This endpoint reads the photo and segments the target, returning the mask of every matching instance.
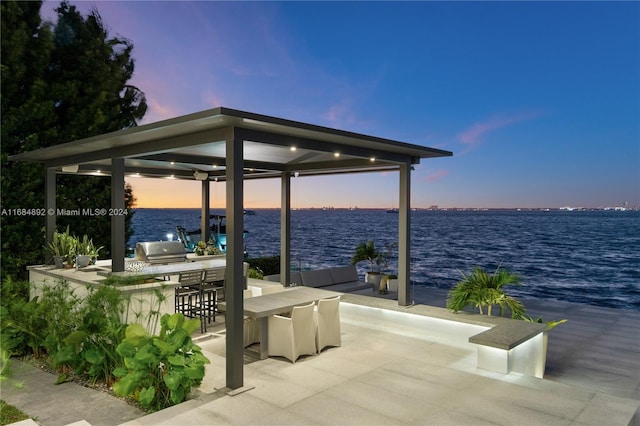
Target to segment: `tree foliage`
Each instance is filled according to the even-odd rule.
[[[40,16],[41,2],[2,1],[1,5],[2,33],[1,80],[2,136],[1,157],[2,210],[6,213],[1,216],[2,236],[2,277],[26,278],[25,265],[44,262],[44,216],[11,214],[12,209],[35,209],[44,207],[44,167],[39,164],[9,162],[7,156],[132,127],[144,116],[147,107],[143,92],[128,84],[134,72],[133,43],[123,38],[110,36],[96,9],[85,18],[69,3],[63,2],[56,10],[58,16],[56,24],[43,22]],[[110,208],[110,181],[109,177],[66,176],[58,175],[56,207],[68,210]],[[111,248],[110,216],[69,217],[57,217],[58,229],[64,229],[68,225],[76,235],[88,234],[98,244]],[[129,186],[125,191],[127,208],[133,207],[135,199]],[[127,238],[132,234],[131,216],[126,216]]]

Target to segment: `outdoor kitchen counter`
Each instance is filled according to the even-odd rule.
[[[222,255],[216,256],[208,256],[188,257],[187,261],[167,264],[149,264],[139,271],[110,272],[110,269],[98,271],[98,274],[102,276],[109,276],[126,277],[140,275],[159,277],[176,276],[183,272],[194,271],[226,266],[226,256]]]
[[[153,281],[136,284],[118,285],[114,286],[129,300],[127,311],[123,315],[123,319],[127,322],[134,318],[147,318],[151,312],[159,312],[160,316],[165,313],[171,314],[175,313],[174,294],[174,288],[180,285],[178,278],[180,272],[192,270],[202,270],[215,267],[224,267],[226,264],[224,256],[204,256],[197,260],[164,265],[151,265],[139,272],[118,272],[113,274],[121,276],[169,277],[169,279],[154,279]],[[99,260],[97,264],[77,269],[56,269],[51,265],[41,265],[29,266],[30,297],[42,296],[44,287],[54,286],[58,281],[66,281],[76,296],[83,298],[87,296],[91,288],[100,286],[111,273],[111,260]],[[145,323],[150,330],[152,325]]]
[[[174,288],[181,284],[177,281],[155,280],[151,282],[143,282],[139,284],[119,285],[114,286],[123,296],[126,301],[126,307],[120,318],[124,323],[139,322],[150,332],[158,327],[160,317],[165,313],[170,314],[175,313],[174,300]],[[76,298],[85,299],[93,289],[102,286],[105,279],[105,275],[110,272],[110,261],[98,261],[98,264],[78,269],[57,269],[49,265],[28,266],[30,286],[30,298],[42,297],[46,288],[50,288],[61,282],[65,282]],[[156,321],[147,320],[155,316]]]

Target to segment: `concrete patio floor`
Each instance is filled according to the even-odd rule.
[[[83,400],[57,408],[50,404],[47,419],[39,418],[41,425],[91,424],[95,426],[208,425],[481,425],[640,425],[640,312],[533,299],[524,301],[531,316],[543,315],[544,320],[567,318],[568,322],[550,331],[545,379],[538,379],[513,373],[504,376],[475,368],[476,352],[444,336],[428,335],[419,327],[394,328],[387,311],[384,315],[369,313],[363,316],[355,309],[342,309],[342,347],[325,349],[320,355],[302,357],[294,364],[280,357],[258,361],[249,351],[245,355],[244,383],[247,390],[232,396],[225,387],[225,340],[223,323],[210,327],[207,334],[194,336],[211,361],[198,396],[180,405],[144,416],[128,413],[130,421],[114,415],[92,413],[104,405]],[[413,313],[429,308],[421,305],[401,309],[394,300],[345,294],[343,301]],[[427,301],[436,306],[443,306],[445,290],[421,289],[414,299]],[[29,401],[24,400],[19,407],[29,412]]]
[[[249,390],[231,397],[225,390],[224,329],[220,329],[199,341],[212,362],[198,398],[176,407],[124,423],[129,426],[197,424],[202,425],[461,425],[469,424],[478,425],[625,425],[637,423],[640,392],[640,313],[550,301],[526,301],[532,315],[543,315],[546,320],[568,318],[568,322],[551,331],[545,380],[515,374],[503,375],[477,369],[475,365],[476,353],[461,345],[452,344],[443,336],[428,337],[420,328],[396,330],[380,315],[376,320],[342,309],[342,347],[328,349],[319,355],[302,357],[294,365],[282,357],[258,361],[246,355],[245,385]],[[345,295],[344,300],[378,306],[387,304],[398,306],[395,301]],[[429,298],[442,298],[444,293],[430,291]],[[417,305],[411,308],[400,308],[410,312],[421,307]]]

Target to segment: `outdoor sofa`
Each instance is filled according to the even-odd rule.
[[[291,272],[291,282],[300,285],[341,292],[352,292],[367,289],[372,289],[372,284],[361,281],[359,279],[356,267],[353,265],[345,266],[306,271],[295,272]],[[269,275],[264,277],[265,280],[280,282],[280,274]]]

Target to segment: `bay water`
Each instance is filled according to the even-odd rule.
[[[640,211],[515,211],[491,210],[487,211],[417,210],[411,213],[411,285],[449,289],[477,265],[492,273],[498,266],[521,276],[522,286],[507,287],[508,294],[516,297],[558,300],[614,308],[640,310]],[[348,265],[358,242],[373,240],[379,251],[398,240],[398,215],[375,209],[310,209],[291,211],[292,268],[305,270]],[[131,221],[135,232],[128,244],[133,248],[137,242],[167,240],[170,233],[176,239],[176,226],[181,225],[190,230],[199,229],[200,209],[136,209]],[[244,227],[247,232],[245,244],[250,257],[274,256],[279,254],[280,240],[280,209],[255,209],[255,215],[244,215]],[[386,269],[388,273],[396,273],[397,261],[395,250]],[[364,262],[357,266],[362,277],[369,266]],[[219,210],[212,210],[211,214],[225,214]]]

